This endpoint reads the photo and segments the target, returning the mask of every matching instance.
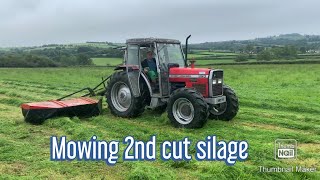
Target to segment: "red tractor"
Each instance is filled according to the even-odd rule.
[[[223,71],[218,69],[198,68],[194,68],[194,61],[189,68],[187,62],[187,53],[184,55],[180,42],[176,40],[151,38],[139,38],[137,39],[130,39],[126,41],[124,63],[116,68],[117,72],[107,78],[103,78],[102,82],[93,88],[85,88],[58,99],[41,102],[25,103],[21,105],[23,115],[26,121],[31,123],[40,124],[47,119],[58,116],[70,116],[89,117],[101,114],[102,108],[101,98],[97,99],[89,97],[106,95],[108,105],[112,113],[117,116],[130,118],[139,116],[144,111],[146,107],[157,110],[161,112],[167,110],[169,119],[175,127],[196,128],[202,127],[206,122],[208,117],[213,119],[230,120],[236,116],[238,109],[238,100],[233,90],[229,87],[223,84]],[[83,95],[79,98],[69,98],[84,91],[88,91],[88,93]],[[186,41],[186,53],[188,48],[189,35]],[[144,60],[147,53],[148,51],[148,58]],[[104,83],[108,81],[107,85]]]
[[[169,119],[175,127],[194,128],[200,128],[206,123],[208,118],[229,121],[235,117],[239,108],[238,103],[238,99],[234,91],[229,86],[224,85],[223,76],[223,70],[217,69],[199,68],[195,68],[193,63],[188,68],[187,59],[187,53],[184,54],[180,41],[170,39],[148,38],[137,38],[135,39],[128,39],[126,43],[124,59],[124,63],[116,68],[117,71],[111,76],[106,89],[106,97],[109,108],[114,115],[129,118],[137,117],[143,113],[146,107],[163,111],[167,110]],[[153,57],[156,65],[155,81],[145,72],[142,63],[145,58],[148,51],[153,53]],[[186,53],[188,48],[188,40],[190,36],[186,40]]]

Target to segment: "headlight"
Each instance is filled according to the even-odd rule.
[[[221,84],[222,83],[222,79],[218,79],[218,84]]]
[[[217,83],[216,79],[213,79],[212,84],[216,84]]]

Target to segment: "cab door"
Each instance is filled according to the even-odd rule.
[[[134,97],[139,97],[140,95],[139,81],[140,79],[140,62],[139,46],[137,45],[127,45],[126,58],[126,70],[128,78],[130,84],[131,92]]]
[[[159,80],[160,92],[162,96],[168,96],[169,94],[169,79],[168,62],[168,55],[166,47],[166,44],[162,44],[158,43],[156,47],[157,47],[157,55],[160,73],[159,76]]]

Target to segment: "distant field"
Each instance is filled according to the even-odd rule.
[[[211,57],[218,56],[216,57],[221,57],[225,56],[227,57],[231,57],[235,58],[236,54],[237,55],[236,53],[226,52],[216,52],[201,50],[203,51],[195,50],[197,51],[192,51],[193,53],[188,54],[188,59],[191,58],[208,57],[208,56]]]
[[[200,54],[205,55],[218,55],[216,56],[221,55],[225,55],[227,56],[230,55],[228,56],[233,55],[237,55],[237,53],[225,52],[217,52],[203,51],[204,52],[200,52]]]
[[[193,50],[191,51],[195,54],[209,54],[207,53],[212,54],[223,54],[232,55],[236,53],[234,53],[229,51],[225,51],[211,50],[212,51],[206,50]]]
[[[123,58],[91,58],[93,62],[96,66],[113,66],[121,64],[123,62]]]
[[[201,65],[215,64],[228,63],[234,63],[236,62],[232,59],[216,59],[212,60],[196,60],[196,63],[194,64],[198,65],[196,64]],[[245,62],[254,62],[257,60],[253,59],[249,59],[249,60]]]
[[[6,48],[0,47],[0,51],[9,51],[10,49],[11,48]]]
[[[239,63],[235,61],[236,60],[230,59],[215,59],[211,60],[196,60],[196,63],[194,64],[202,65],[219,64],[226,64],[233,63]],[[302,64],[303,61],[313,61],[318,63],[320,60],[320,59],[302,59],[284,60],[278,60],[262,61],[258,61],[255,59],[248,59],[248,61],[244,61],[243,63],[261,62],[261,63],[265,62],[269,63],[286,62],[298,62]],[[242,63],[243,62],[238,62],[240,63],[238,64]]]
[[[202,50],[193,50],[192,53],[188,54],[188,58],[189,60],[194,59],[197,61],[197,64],[204,65],[212,64],[231,63],[237,63],[235,60],[239,53],[225,52]],[[318,54],[298,54],[298,55],[297,59],[273,59],[268,62],[276,62],[301,61],[305,61],[303,60],[310,61],[320,61],[320,55]],[[256,58],[256,54],[253,54],[251,58],[248,59],[248,61],[244,61],[242,62],[248,63],[253,62],[257,62]],[[263,61],[261,62],[265,62],[267,61]]]
[[[198,54],[188,54],[188,59],[193,58],[203,57],[206,55]]]
[[[57,98],[84,87],[92,87],[100,81],[102,76],[106,77],[114,72],[111,68],[92,67],[66,68],[0,68],[0,174],[0,179],[144,179],[306,179],[320,179],[320,171],[313,173],[259,173],[259,166],[272,167],[286,167],[299,165],[305,167],[313,167],[320,168],[320,103],[320,90],[319,64],[300,64],[298,65],[218,65],[214,67],[224,69],[225,83],[233,87],[239,97],[240,107],[238,115],[230,122],[211,120],[201,129],[177,129],[172,127],[166,114],[158,114],[153,111],[148,110],[138,118],[130,119],[116,117],[111,114],[104,100],[103,114],[97,117],[83,119],[62,117],[48,120],[42,125],[32,125],[24,122],[19,105],[24,102],[39,101]],[[112,167],[101,161],[96,162],[86,161],[66,161],[56,162],[50,161],[49,139],[51,135],[60,136],[67,136],[68,140],[87,140],[93,135],[97,135],[99,139],[110,140],[120,140],[128,134],[140,140],[148,140],[151,135],[157,135],[158,142],[180,140],[184,137],[189,137],[193,144],[209,135],[216,135],[219,140],[247,140],[249,144],[249,159],[243,162],[238,162],[233,166],[226,166],[224,162],[210,161],[196,161],[184,162],[162,161],[157,153],[157,161],[123,162],[120,157],[119,163]],[[274,160],[274,140],[283,139],[296,139],[298,143],[298,155],[296,160],[280,161]],[[124,149],[124,145],[120,143],[120,156]],[[195,149],[190,147],[190,153],[194,155]]]

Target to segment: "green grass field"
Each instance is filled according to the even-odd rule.
[[[121,58],[91,58],[94,64],[94,65],[99,66],[113,66],[121,64],[123,61],[123,59]]]
[[[70,68],[52,68],[32,69],[22,68],[12,69],[0,68],[0,178],[48,179],[146,179],[291,179],[319,179],[320,157],[320,78],[319,74],[320,65],[229,65],[213,67],[224,69],[225,83],[233,87],[238,95],[240,103],[240,110],[234,120],[229,122],[210,120],[203,128],[194,130],[173,128],[169,122],[166,114],[157,114],[147,109],[140,118],[126,119],[113,117],[104,102],[104,110],[101,116],[86,119],[70,118],[63,117],[48,120],[42,125],[32,125],[24,122],[19,105],[24,102],[38,101],[57,98],[87,86],[92,87],[100,81],[101,77],[109,75],[113,72],[112,68],[96,67]],[[67,136],[69,140],[87,140],[93,135],[97,135],[99,139],[110,140],[121,140],[126,136],[131,135],[140,140],[147,140],[156,133],[158,142],[166,140],[179,140],[187,136],[192,140],[193,144],[209,135],[217,135],[218,140],[247,140],[249,144],[249,159],[243,162],[238,162],[233,166],[226,166],[224,162],[199,162],[195,160],[188,162],[165,162],[159,159],[153,162],[123,162],[120,157],[118,163],[114,166],[107,166],[104,162],[70,161],[55,162],[50,161],[49,140],[50,136]],[[274,160],[274,141],[279,138],[297,139],[298,143],[298,155],[297,160],[278,161]],[[259,173],[259,166],[274,167],[296,166],[317,167],[318,173]],[[195,153],[195,149],[191,148],[190,152]],[[122,144],[120,153],[125,147]]]

